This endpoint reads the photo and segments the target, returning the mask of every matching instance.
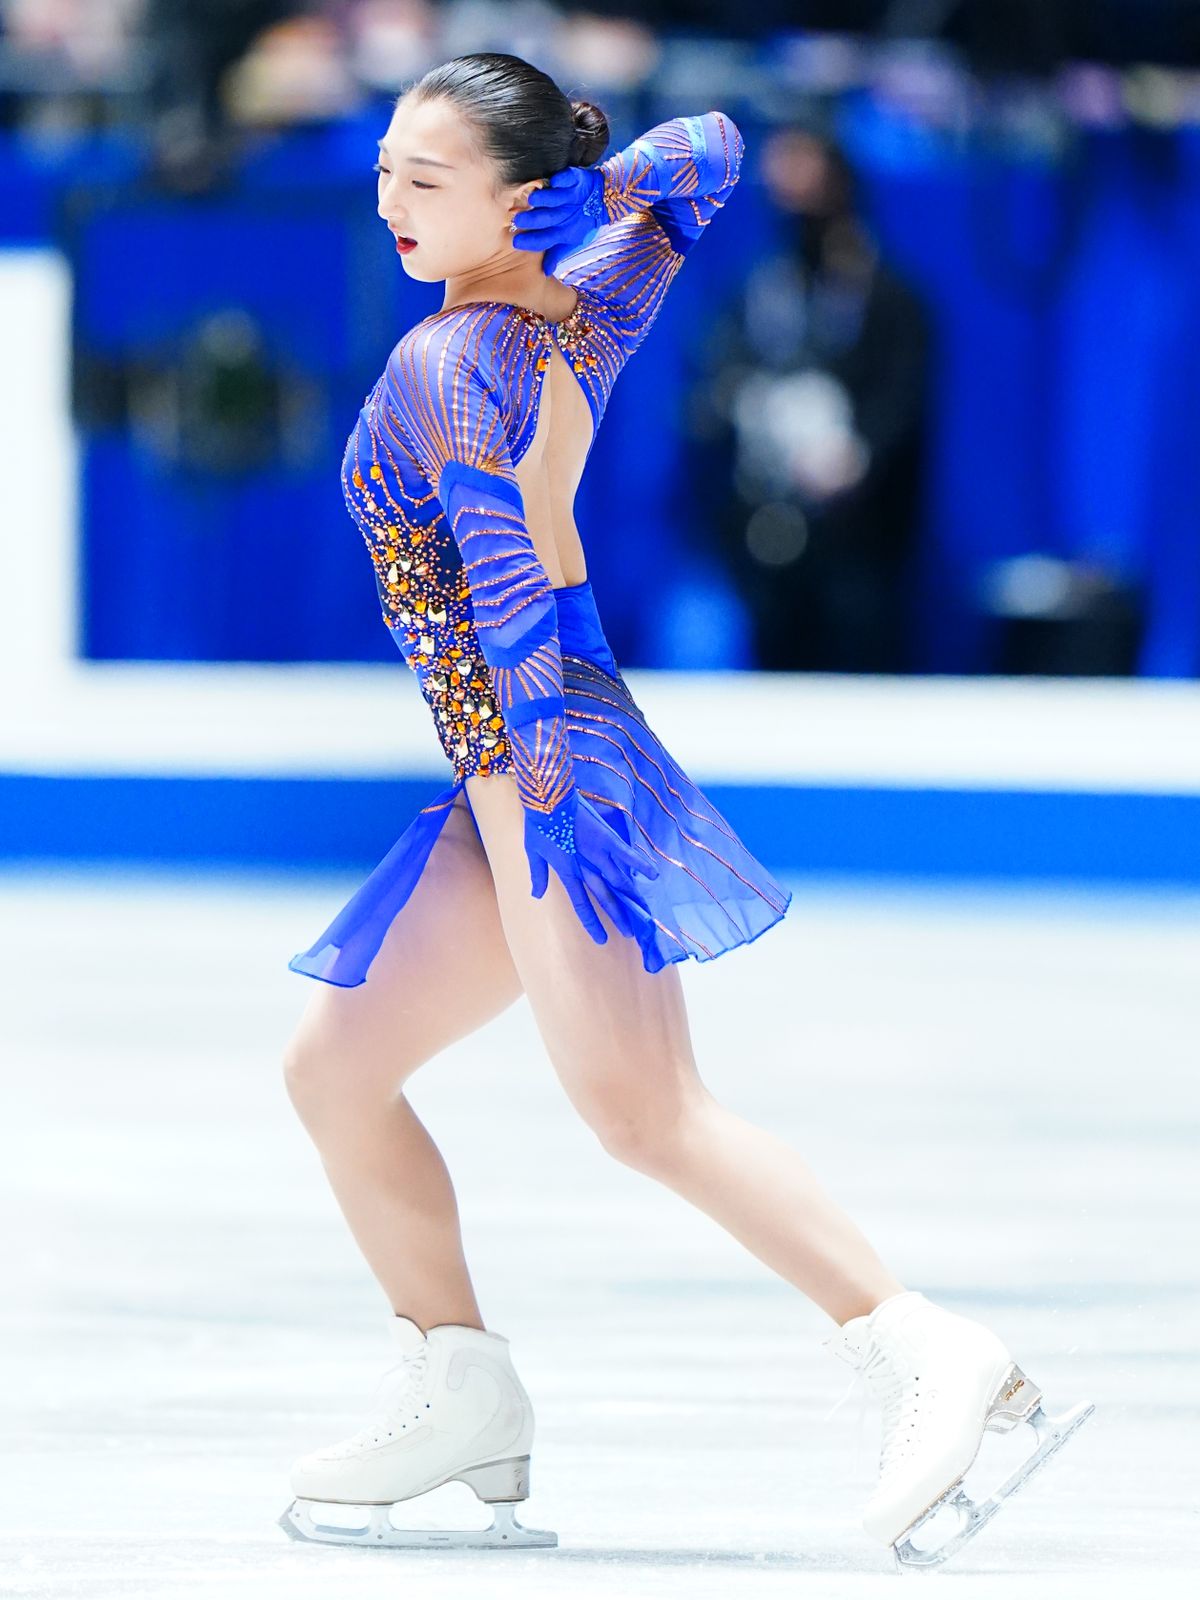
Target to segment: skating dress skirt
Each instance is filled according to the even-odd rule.
[[[595,227],[553,270],[577,294],[573,310],[557,321],[509,301],[477,300],[442,309],[404,333],[360,411],[342,462],[343,496],[371,554],[384,623],[417,678],[454,780],[418,812],[377,867],[312,945],[288,963],[298,973],[344,987],[362,984],[392,922],[404,908],[467,776],[514,775],[527,823],[563,849],[572,849],[575,810],[587,801],[601,821],[652,859],[660,875],[633,881],[641,902],[632,922],[647,972],[687,958],[704,962],[753,939],[784,917],[791,898],[668,753],[631,695],[604,635],[589,581],[552,589],[531,538],[516,468],[534,441],[548,369],[560,356],[574,375],[598,432],[615,379],[646,336],[675,274],[737,183],[744,143],[731,117],[712,111],[659,124],[597,167],[583,211]]]
[[[603,633],[589,581],[554,591],[557,606],[568,736],[577,786],[621,835],[645,848],[660,869],[658,879],[637,881],[654,919],[639,934],[643,964],[649,973],[689,956],[703,962],[756,938],[783,917],[792,897],[742,843],[730,825],[668,753],[648,725],[620,673]],[[461,777],[420,810],[400,838],[311,948],[290,960],[290,970],[340,985],[361,984],[391,924],[408,899],[463,783]]]

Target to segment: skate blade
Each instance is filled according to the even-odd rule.
[[[996,1513],[1003,1502],[1045,1464],[1094,1411],[1094,1404],[1085,1402],[1058,1416],[1049,1416],[1039,1402],[1025,1419],[1034,1429],[1039,1441],[1037,1450],[985,1499],[976,1503],[960,1486],[951,1488],[918,1519],[893,1546],[897,1571],[907,1567],[926,1568],[941,1564],[978,1533]],[[937,1514],[948,1509],[955,1511],[963,1520],[958,1530],[937,1547],[920,1549],[913,1545],[911,1537]]]
[[[291,1538],[300,1541],[382,1548],[394,1547],[407,1548],[488,1548],[558,1546],[557,1533],[528,1528],[517,1522],[513,1502],[492,1502],[493,1523],[486,1529],[400,1529],[391,1522],[389,1504],[364,1507],[369,1519],[361,1527],[320,1523],[314,1514],[322,1503],[296,1498],[278,1519],[278,1523]]]

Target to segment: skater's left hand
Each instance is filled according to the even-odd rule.
[[[615,830],[577,790],[572,790],[558,810],[571,813],[574,848],[557,843],[545,830],[549,820],[542,814],[527,810],[525,814],[525,845],[531,873],[531,891],[534,898],[542,898],[548,885],[548,868],[552,866],[563,884],[579,918],[596,943],[607,943],[607,934],[595,911],[593,899],[608,915],[621,934],[636,938],[635,919],[652,916],[634,880],[634,874],[653,880],[659,876],[659,868],[644,850],[626,843]]]
[[[543,271],[550,276],[563,257],[585,243],[608,222],[603,203],[604,175],[599,166],[587,167],[569,166],[544,180],[541,187],[530,192],[526,209],[514,217],[512,242],[515,248],[544,252]]]

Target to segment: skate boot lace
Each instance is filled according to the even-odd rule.
[[[919,1380],[894,1364],[888,1350],[876,1344],[852,1376],[846,1390],[827,1415],[826,1421],[832,1417],[848,1397],[860,1379],[864,1380],[860,1400],[856,1469],[862,1464],[863,1428],[866,1409],[866,1392],[868,1385],[882,1404],[882,1438],[879,1459],[880,1477],[886,1476],[904,1455],[916,1432],[918,1387]],[[908,1426],[902,1425],[907,1416]]]
[[[371,1405],[372,1419],[345,1443],[347,1448],[384,1442],[390,1435],[402,1430],[416,1421],[416,1413],[409,1410],[412,1397],[422,1389],[428,1364],[428,1348],[424,1344],[383,1373],[376,1386]]]

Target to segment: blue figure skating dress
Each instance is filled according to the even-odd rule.
[[[589,581],[553,588],[527,530],[515,467],[534,438],[544,376],[556,343],[586,395],[596,437],[614,382],[653,324],[675,273],[736,184],[744,146],[730,117],[713,111],[663,122],[599,165],[594,230],[559,261],[555,275],[578,293],[574,310],[555,324],[528,308],[486,299],[458,305],[424,318],[398,341],[349,438],[341,470],[345,499],[371,555],[385,624],[417,678],[454,780],[417,813],[396,843],[313,945],[287,963],[295,972],[341,986],[361,985],[394,917],[405,905],[467,776],[512,773],[523,804],[532,880],[545,871],[545,852],[570,852],[609,830],[653,860],[658,876],[632,878],[622,907],[649,973],[688,957],[704,962],[755,938],[784,917],[791,898],[668,753],[633,698],[604,636]]]

